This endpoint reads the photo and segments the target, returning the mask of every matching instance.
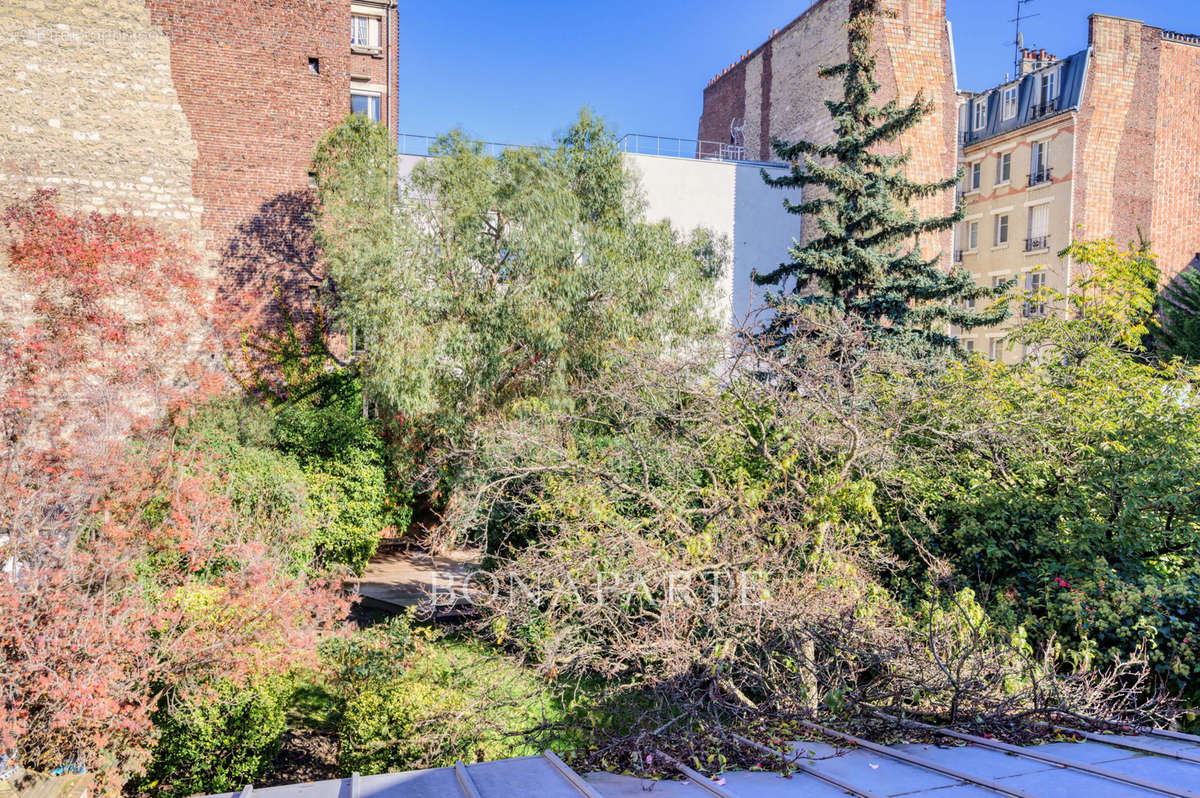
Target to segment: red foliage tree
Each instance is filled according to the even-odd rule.
[[[207,285],[196,257],[181,243],[125,215],[73,215],[57,209],[54,195],[41,192],[3,212],[9,237],[7,266],[0,265],[0,359],[0,684],[0,752],[14,752],[26,766],[45,768],[74,763],[98,774],[100,786],[113,791],[143,764],[154,737],[149,715],[163,696],[186,695],[221,677],[240,682],[285,669],[313,650],[314,636],[345,608],[335,590],[286,569],[270,532],[249,527],[229,503],[212,455],[183,450],[172,441],[170,420],[224,385],[208,348]]]

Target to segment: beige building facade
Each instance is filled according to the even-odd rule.
[[[1011,319],[995,328],[957,331],[965,347],[1011,363],[1028,354],[1005,337],[1024,318],[1056,311],[1036,298],[1043,288],[1065,293],[1084,267],[1059,254],[1074,241],[1113,238],[1122,247],[1146,238],[1157,257],[1163,283],[1200,258],[1200,184],[1195,167],[1200,154],[1200,36],[1171,32],[1139,21],[1097,14],[1089,18],[1088,48],[1065,58],[1030,50],[1023,51],[1018,75],[986,91],[959,94],[959,163],[965,174],[960,190],[967,216],[954,232],[954,260],[985,286],[1016,278]]]

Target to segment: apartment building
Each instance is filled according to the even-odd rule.
[[[1041,51],[1024,51],[1020,76],[984,92],[964,95],[960,108],[961,165],[965,174],[959,192],[966,206],[966,216],[955,231],[954,263],[970,270],[980,284],[994,286],[1016,277],[1019,289],[1035,295],[1043,286],[1064,292],[1072,280],[1070,260],[1057,255],[1071,239],[1073,186],[1075,175],[1076,116],[1088,62],[1087,50],[1062,59]],[[1008,351],[1003,339],[1011,321],[1003,327],[971,331],[962,337],[964,345],[998,359],[1010,359],[1021,354]],[[1032,300],[1015,307],[1015,318],[1044,312],[1045,306]]]
[[[966,347],[1010,363],[1026,353],[1004,341],[1008,330],[1023,317],[1046,313],[1046,305],[1033,299],[1044,286],[1064,293],[1081,267],[1058,254],[1074,240],[1114,237],[1121,245],[1145,236],[1158,256],[1164,282],[1192,262],[1200,248],[1200,177],[1194,167],[1200,159],[1200,37],[1166,31],[1134,20],[1094,14],[1089,20],[1089,46],[1063,59],[1042,51],[1024,50],[1016,76],[986,91],[959,94],[960,165],[966,172],[959,192],[966,205],[966,217],[954,232],[954,263],[970,270],[981,284],[992,285],[1014,277],[1027,299],[1013,305],[1014,317],[998,328],[967,331],[960,337]]]

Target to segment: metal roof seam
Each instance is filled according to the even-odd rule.
[[[780,752],[736,734],[731,734],[733,739],[756,750],[772,755],[788,766],[793,767],[798,771],[806,774],[861,798],[882,798],[881,796],[851,784],[830,774],[823,773],[798,761],[801,758],[798,753],[796,759],[792,759]]]
[[[1165,750],[1121,738],[1115,735],[1104,735],[1063,726],[1051,725],[1053,729],[1078,736],[1085,739],[1119,748],[1172,758],[1195,764],[1200,764],[1200,756],[1190,754],[1185,752]]]
[[[799,721],[802,725],[826,735],[849,741],[860,747],[914,766],[929,770],[960,781],[964,783],[982,787],[1011,798],[1036,798],[1038,797],[1016,788],[1001,784],[992,780],[974,776],[907,753],[894,750],[821,725],[805,721]]]
[[[901,719],[876,711],[875,714],[881,718],[936,732],[942,735],[971,742],[979,746],[993,749],[1031,760],[1044,762],[1058,767],[1083,773],[1166,795],[1172,798],[1200,798],[1200,793],[1173,788],[1084,763],[1079,763],[986,738],[934,726],[917,721]]]
[[[585,782],[581,776],[572,769],[555,754],[549,750],[543,751],[543,757],[579,792],[589,798],[603,798],[597,791]]]
[[[482,798],[481,794],[467,770],[462,760],[457,760],[454,766],[455,774],[459,784],[467,798]]]
[[[715,782],[689,767],[677,759],[657,749],[654,754],[671,763],[691,782],[698,787],[719,798],[738,798],[735,795],[725,790]]]

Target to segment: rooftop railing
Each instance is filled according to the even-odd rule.
[[[763,161],[750,158],[744,146],[689,139],[642,134],[628,134],[618,139],[616,143],[619,151],[627,153],[693,159],[753,163],[775,166],[783,166],[781,162]],[[426,157],[439,155],[438,144],[442,137],[416,134],[400,133],[398,137],[399,154]],[[484,154],[495,157],[507,150],[544,150],[550,147],[473,140],[467,139],[468,143],[478,147]]]
[[[752,163],[761,163],[766,165],[783,166],[782,162],[762,160],[750,157],[745,146],[726,143],[633,133],[623,136],[617,140],[618,148],[623,152],[638,154],[695,159]]]
[[[400,133],[398,137],[399,154],[425,157],[443,154],[437,151],[437,145],[444,137],[413,134]],[[468,143],[479,147],[483,153],[493,157],[500,155],[504,150],[536,150],[549,149],[545,147],[481,141],[468,139]]]

